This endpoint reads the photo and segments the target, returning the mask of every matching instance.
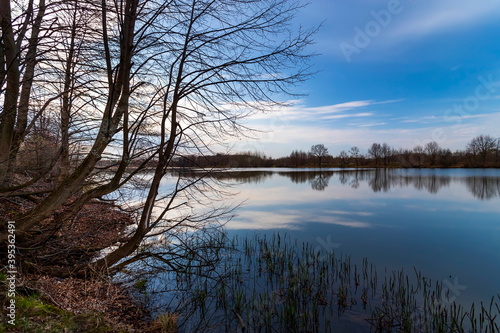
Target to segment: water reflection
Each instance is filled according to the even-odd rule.
[[[260,171],[238,170],[233,170],[225,172],[216,172],[211,175],[212,178],[216,178],[218,180],[222,180],[240,183],[247,183],[258,184],[264,182],[271,177],[275,173],[272,171]]]
[[[492,292],[498,293],[500,274],[500,226],[498,217],[500,213],[500,169],[346,169],[269,169],[241,169],[217,172],[209,175],[224,184],[235,184],[235,194],[228,199],[228,204],[235,202],[245,202],[238,208],[237,216],[227,223],[226,230],[231,235],[274,234],[278,232],[328,251],[330,244],[336,244],[335,249],[359,259],[368,256],[377,266],[412,271],[416,267],[436,281],[457,277],[467,288],[457,299],[467,307],[472,302],[490,300]]]
[[[482,200],[488,200],[500,196],[500,177],[475,175],[466,175],[456,176],[440,174],[431,170],[374,169],[372,170],[310,170],[306,171],[288,170],[284,171],[264,170],[243,170],[218,172],[211,176],[219,180],[232,181],[240,183],[262,183],[276,175],[287,178],[295,184],[309,183],[312,189],[316,191],[323,191],[328,187],[332,176],[338,178],[340,184],[355,189],[359,188],[360,184],[367,183],[373,192],[389,192],[392,188],[411,187],[417,190],[435,194],[452,183],[464,183],[468,191],[476,198]]]
[[[378,169],[373,172],[373,175],[368,177],[368,182],[374,192],[379,192],[381,191],[386,192],[393,188],[414,186],[413,187],[418,190],[425,190],[430,193],[434,194],[438,192],[441,188],[450,186],[451,178],[450,176],[439,176],[434,174],[428,175],[423,174],[413,175],[407,175],[395,174],[389,170]]]
[[[488,200],[498,196],[500,196],[500,178],[484,177],[474,176],[476,177],[469,177],[465,179],[465,183],[469,191],[473,194],[475,198],[482,200]]]
[[[294,183],[300,184],[301,183],[309,182],[313,190],[324,191],[328,185],[331,177],[333,176],[334,172],[332,171],[314,170],[316,171],[300,172],[278,172],[279,175],[288,178]]]

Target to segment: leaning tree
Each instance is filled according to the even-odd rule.
[[[147,185],[141,203],[136,227],[122,243],[94,264],[98,267],[109,267],[132,255],[150,237],[157,238],[181,227],[196,228],[200,223],[218,218],[226,211],[222,206],[201,212],[197,208],[198,193],[209,190],[210,185],[203,181],[208,172],[192,177],[178,177],[168,192],[161,192],[162,179],[172,168],[173,162],[180,157],[211,152],[214,146],[237,136],[245,136],[248,130],[240,120],[252,113],[269,109],[291,91],[291,86],[306,79],[309,74],[307,47],[311,42],[312,30],[294,29],[293,19],[302,5],[294,0],[265,0],[245,1],[223,0],[95,0],[54,2],[42,0],[10,1],[0,0],[2,37],[0,45],[0,97],[2,101],[0,132],[0,196],[30,198],[35,204],[15,220],[18,236],[27,245],[49,236],[40,227],[49,219],[60,226],[76,215],[90,200],[108,197],[141,176]],[[45,166],[37,174],[16,175],[28,139],[37,137],[36,124],[43,118],[55,119],[57,131],[52,137],[54,148]],[[36,186],[51,173],[57,176],[55,181],[41,190]],[[139,172],[152,163],[155,169],[146,176]]]

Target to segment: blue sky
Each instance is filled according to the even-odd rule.
[[[321,71],[306,83],[297,88],[298,92],[308,94],[303,99],[291,101],[291,106],[277,109],[270,113],[257,115],[248,120],[248,124],[262,131],[257,140],[239,141],[232,150],[259,151],[275,157],[288,155],[293,149],[309,150],[312,144],[324,143],[333,155],[357,145],[364,153],[373,142],[387,143],[393,147],[411,148],[435,140],[444,148],[461,149],[476,135],[483,134],[500,137],[500,14],[500,1],[496,0],[370,0],[311,0],[310,5],[302,10],[297,19],[303,26],[308,27],[324,22],[311,49],[320,55],[314,59],[314,70]]]

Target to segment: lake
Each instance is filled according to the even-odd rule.
[[[468,308],[474,302],[478,307],[482,301],[489,304],[492,297],[500,293],[500,170],[495,169],[286,169],[235,169],[215,172],[213,178],[228,185],[223,188],[233,194],[217,201],[218,205],[240,205],[234,212],[234,217],[224,226],[229,237],[252,238],[256,235],[270,239],[276,234],[298,241],[294,244],[308,243],[313,250],[322,253],[334,252],[350,256],[350,263],[362,266],[365,258],[377,267],[380,279],[384,279],[385,272],[403,269],[410,277],[416,271],[435,282],[440,283],[449,300]],[[335,330],[348,327],[350,332],[367,331],[366,323],[360,316],[359,304],[354,319],[346,319],[349,325],[342,321],[322,324],[315,329],[322,332],[326,326]],[[151,297],[156,304],[172,304],[172,296]],[[159,290],[170,277],[159,277],[152,289]],[[173,178],[167,178],[161,188],[165,191],[173,185]],[[206,315],[202,312],[197,314],[198,318]],[[255,267],[246,270],[256,271]],[[329,320],[329,313],[324,315]]]
[[[238,182],[236,200],[246,201],[238,210],[236,217],[225,226],[231,235],[250,235],[257,233],[285,232],[293,238],[309,243],[319,250],[336,250],[352,256],[353,261],[360,262],[365,256],[380,268],[401,269],[412,273],[414,267],[433,280],[449,281],[453,284],[457,282],[460,287],[456,292],[456,301],[467,305],[471,302],[488,301],[500,291],[500,170],[494,169],[377,169],[373,170],[295,169],[246,169],[224,173],[221,178]]]

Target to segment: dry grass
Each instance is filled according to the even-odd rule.
[[[151,323],[150,330],[155,332],[170,333],[176,333],[177,331],[177,321],[179,317],[179,315],[174,313],[168,313],[168,312],[162,314]]]

